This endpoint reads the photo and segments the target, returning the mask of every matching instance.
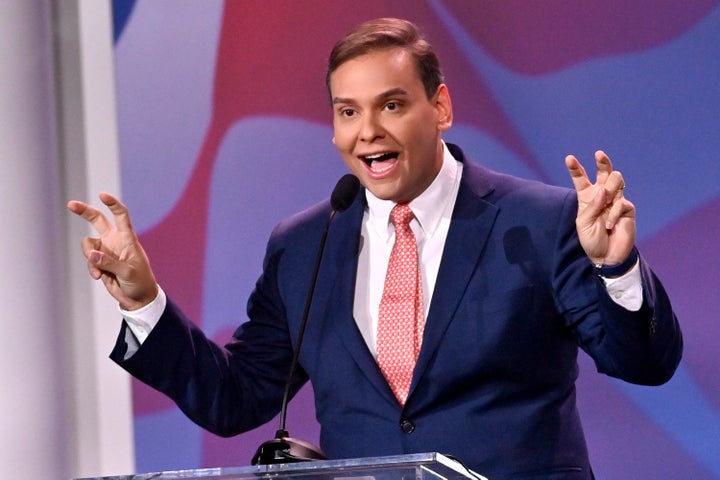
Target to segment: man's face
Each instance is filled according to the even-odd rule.
[[[432,98],[428,98],[411,54],[401,48],[390,48],[375,51],[352,59],[340,65],[330,76],[330,88],[333,105],[334,142],[347,166],[376,197],[401,203],[410,202],[428,187],[440,170],[443,156],[441,133],[449,128],[452,122],[452,110],[447,88],[442,84]]]

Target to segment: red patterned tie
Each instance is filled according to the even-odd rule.
[[[379,366],[400,404],[404,405],[408,395],[414,368],[421,346],[424,327],[424,317],[421,279],[418,264],[418,251],[415,237],[409,225],[415,215],[407,204],[398,204],[392,210],[391,219],[395,227],[395,242],[391,253],[379,310],[377,341],[377,359]]]

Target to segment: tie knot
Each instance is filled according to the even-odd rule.
[[[397,228],[402,226],[407,227],[411,221],[414,217],[414,214],[409,205],[405,204],[397,204],[392,210],[390,216],[393,223]]]

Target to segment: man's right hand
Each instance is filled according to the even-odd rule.
[[[68,202],[67,207],[70,211],[80,216],[93,225],[100,237],[85,237],[82,241],[82,251],[88,261],[88,270],[93,279],[102,280],[109,293],[120,303],[121,308],[128,310],[136,310],[153,301],[158,294],[158,287],[148,259],[133,229],[127,207],[109,193],[100,193],[100,199],[109,209],[114,217],[115,225],[99,209],[80,201],[72,200]]]

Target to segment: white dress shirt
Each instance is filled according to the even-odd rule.
[[[378,199],[367,189],[366,194],[368,206],[363,217],[354,302],[354,317],[360,331],[372,354],[376,355],[376,338],[380,303],[390,256],[395,239],[394,226],[390,220],[390,213],[396,202]],[[458,193],[463,166],[453,158],[445,145],[444,156],[440,172],[435,179],[423,193],[409,203],[415,217],[409,224],[416,238],[422,284],[424,313],[427,317],[453,210]]]

